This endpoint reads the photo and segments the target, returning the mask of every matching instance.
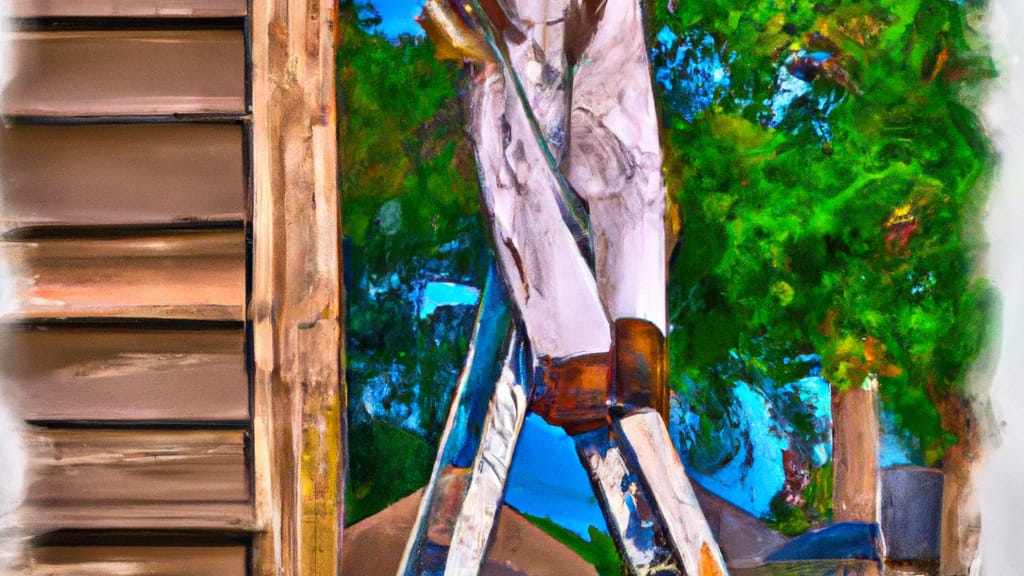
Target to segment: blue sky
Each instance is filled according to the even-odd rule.
[[[561,429],[549,425],[535,414],[530,414],[527,418],[520,436],[510,473],[505,501],[519,511],[540,517],[547,517],[589,541],[588,527],[593,526],[602,531],[607,532],[605,520],[593,494],[587,474],[578,458],[573,440]]]
[[[389,37],[396,37],[402,33],[420,35],[424,33],[414,19],[420,13],[422,4],[419,0],[376,0],[372,3],[384,21],[378,29]]]

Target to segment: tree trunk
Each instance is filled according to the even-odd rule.
[[[833,414],[833,463],[834,467],[833,512],[835,522],[879,522],[879,432],[877,402],[877,380],[871,379],[869,388],[857,386],[845,391],[833,390],[832,408]]]
[[[980,527],[980,509],[971,478],[973,465],[980,455],[980,439],[976,418],[967,399],[953,395],[935,399],[940,413],[943,428],[958,435],[958,442],[947,450],[943,459],[944,476],[940,546],[940,575],[945,576],[965,576],[969,573],[971,564],[977,555]]]

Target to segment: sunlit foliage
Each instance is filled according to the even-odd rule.
[[[375,14],[371,6],[346,2],[341,2],[341,43],[338,56],[340,155],[347,312],[347,374],[349,406],[350,464],[346,510],[347,522],[353,522],[376,512],[426,483],[457,374],[466,352],[473,316],[470,306],[464,315],[443,308],[423,319],[419,313],[419,301],[428,280],[457,281],[481,287],[487,264],[487,251],[477,206],[478,189],[472,155],[464,136],[456,88],[460,67],[435,60],[433,46],[418,37],[404,36],[393,43],[372,31]]]
[[[992,292],[976,275],[978,252],[984,240],[978,224],[993,156],[976,115],[977,94],[993,68],[976,29],[982,6],[939,0],[855,2],[780,1],[760,3],[710,0],[653,5],[651,23],[655,67],[714,70],[702,78],[689,74],[659,82],[664,121],[665,172],[670,194],[680,207],[683,231],[669,282],[674,386],[696,405],[706,407],[705,445],[716,451],[714,421],[728,412],[728,392],[732,379],[792,381],[793,365],[779,360],[809,353],[820,355],[822,375],[840,390],[861,384],[869,373],[878,374],[884,403],[895,412],[897,427],[919,446],[924,463],[937,462],[958,432],[944,429],[935,401],[944,395],[964,393],[965,376],[991,332]],[[707,98],[706,87],[714,79],[715,97]]]

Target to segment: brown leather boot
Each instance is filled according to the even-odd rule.
[[[622,416],[640,408],[652,407],[662,416],[663,421],[668,422],[669,402],[669,392],[667,382],[667,354],[665,338],[658,327],[649,321],[635,318],[620,318],[615,321],[612,360],[612,410]]]
[[[531,396],[530,409],[550,424],[561,427],[570,435],[596,429],[607,424],[610,404],[608,353],[591,353],[555,359],[541,356],[537,369],[534,390]]]

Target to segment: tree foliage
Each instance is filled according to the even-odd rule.
[[[347,315],[347,377],[349,400],[350,465],[346,510],[347,522],[352,523],[374,513],[426,483],[452,391],[467,348],[473,317],[472,306],[460,311],[444,307],[426,317],[419,313],[423,289],[433,279],[482,286],[487,264],[486,247],[477,206],[478,190],[471,152],[464,137],[456,89],[459,67],[437,61],[430,43],[408,35],[393,42],[373,32],[376,15],[371,5],[341,2],[341,42],[338,55],[340,159]]]
[[[714,398],[738,371],[756,371],[786,382],[792,365],[776,361],[804,353],[819,353],[824,376],[839,390],[860,384],[869,372],[879,375],[883,399],[895,412],[899,426],[919,441],[927,461],[935,461],[954,438],[943,428],[933,400],[944,394],[962,393],[966,374],[988,335],[993,294],[974,274],[982,238],[977,225],[993,155],[972,107],[981,82],[993,69],[973,27],[981,7],[943,0],[855,2],[779,1],[755,4],[730,0],[711,0],[652,6],[653,56],[662,92],[666,180],[682,214],[683,235],[670,272],[671,349],[677,389]],[[705,383],[703,392],[685,382]]]

